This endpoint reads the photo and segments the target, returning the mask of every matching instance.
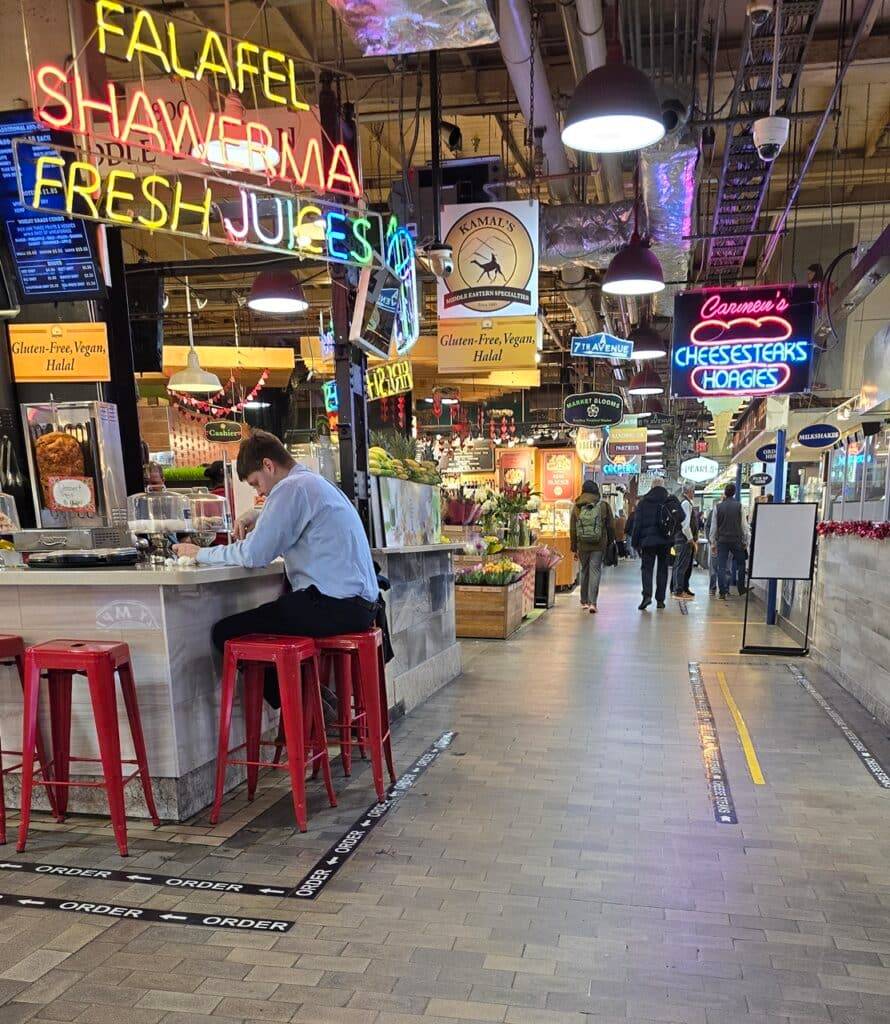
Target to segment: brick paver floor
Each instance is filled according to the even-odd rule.
[[[741,602],[712,602],[700,572],[693,584],[700,594],[684,617],[676,607],[639,614],[637,562],[607,574],[597,617],[582,614],[573,596],[508,642],[465,642],[465,674],[397,725],[397,762],[404,768],[444,730],[457,730],[453,744],[399,803],[314,903],[18,871],[0,865],[0,892],[170,910],[280,918],[296,922],[286,936],[149,923],[0,905],[0,1024],[31,1020],[134,1024],[233,1024],[237,1021],[291,1021],[306,1024],[439,1024],[456,1021],[545,1024],[890,1022],[890,792],[877,785],[836,726],[789,672],[786,660],[738,657]],[[336,771],[341,806],[331,811],[313,784],[309,834],[295,834],[287,794],[221,841],[193,826],[206,842],[183,842],[182,831],[133,835],[129,861],[120,861],[108,836],[72,818],[72,831],[36,830],[25,856],[3,850],[9,859],[281,885],[294,884],[372,800],[366,767],[347,784]],[[687,667],[699,661],[717,727],[739,824],[718,824],[709,799]],[[886,765],[890,762],[888,732],[806,659],[800,667]],[[765,782],[755,786],[718,674],[745,721]]]

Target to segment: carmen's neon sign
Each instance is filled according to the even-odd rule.
[[[675,300],[671,392],[676,397],[706,397],[797,393],[809,390],[813,353],[813,322],[815,311],[815,295],[812,288],[787,284],[783,286],[682,293]]]

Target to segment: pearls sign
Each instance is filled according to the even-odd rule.
[[[680,468],[681,477],[694,483],[703,483],[715,478],[718,474],[720,469],[719,463],[712,459],[703,457],[688,459],[681,463]]]

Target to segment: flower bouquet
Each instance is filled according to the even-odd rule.
[[[522,577],[524,569],[509,559],[503,559],[495,562],[479,563],[457,573],[455,581],[458,586],[490,586],[494,587],[507,586]]]
[[[537,547],[536,556],[536,570],[548,571],[560,563],[563,559],[562,554],[547,545],[543,544]]]

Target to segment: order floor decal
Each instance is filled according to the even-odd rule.
[[[34,910],[53,910],[121,919],[148,921],[165,924],[195,926],[245,931],[259,931],[283,934],[291,930],[296,922],[271,919],[239,917],[217,914],[203,914],[132,907],[108,903],[0,893],[0,906],[11,906]]]
[[[841,732],[874,780],[883,788],[890,789],[890,773],[832,705],[813,686],[798,665],[789,664],[787,667],[798,683],[814,700]]]
[[[698,662],[688,662],[688,668],[691,688],[696,711],[697,725],[708,787],[716,821],[720,823],[737,824],[738,821],[723,760],[714,716],[701,673],[700,666]]]
[[[380,821],[392,808],[415,784],[420,777],[451,744],[457,733],[445,732],[420,756],[411,765],[387,791],[387,796],[384,801],[371,805],[328,850],[296,886],[289,893],[291,898],[314,901],[353,855]]]

